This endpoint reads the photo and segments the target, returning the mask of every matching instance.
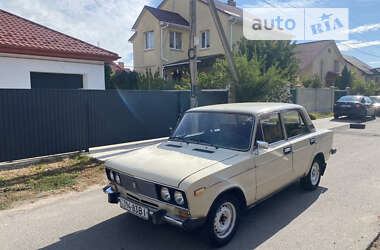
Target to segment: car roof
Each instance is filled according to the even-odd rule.
[[[238,103],[222,104],[206,106],[194,108],[189,110],[188,112],[194,112],[199,111],[204,112],[208,111],[213,112],[218,112],[239,113],[244,113],[256,115],[258,114],[271,112],[284,110],[291,109],[303,109],[303,107],[299,105],[293,104],[284,103],[254,102],[248,103]]]

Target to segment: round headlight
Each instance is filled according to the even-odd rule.
[[[178,191],[177,190],[174,194],[174,198],[176,203],[179,205],[183,205],[184,203],[184,199],[182,193]]]
[[[161,189],[161,198],[165,201],[170,201],[171,198],[170,193],[168,189],[169,188],[163,187]]]
[[[116,173],[115,176],[116,183],[119,184],[121,183],[121,180],[119,174]]]
[[[114,172],[112,171],[110,171],[110,178],[113,182],[115,179]]]

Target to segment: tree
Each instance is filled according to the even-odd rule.
[[[112,70],[110,66],[110,63],[105,63],[104,65],[105,81],[105,87],[106,89],[110,89],[110,84],[111,84],[110,82],[111,78]]]
[[[342,90],[346,89],[346,87],[352,87],[353,80],[351,71],[349,71],[346,65],[345,65],[340,76],[337,77],[335,82],[335,86]]]
[[[112,75],[108,89],[126,89],[133,90],[138,89],[137,78],[137,73],[135,72],[117,71],[116,73]]]
[[[163,80],[165,79],[161,78],[158,69],[153,75],[152,73],[150,69],[146,70],[145,74],[138,74],[137,80],[138,84],[138,89],[147,90],[170,90],[174,89],[176,83],[173,81],[167,80]]]
[[[254,59],[260,62],[260,69],[261,73],[265,73],[270,67],[275,66],[283,72],[285,76],[289,78],[289,80],[294,81],[297,77],[299,69],[299,63],[295,56],[295,50],[296,44],[289,41],[275,41],[269,40],[265,41],[255,40],[248,40],[244,38],[235,45],[235,53],[240,56],[245,54],[249,62]]]
[[[247,102],[248,101],[270,101],[291,102],[290,87],[297,77],[298,69],[298,62],[295,57],[294,48],[294,44],[288,41],[249,41],[244,38],[234,46],[234,59],[236,64],[239,77],[239,82],[236,88],[236,95],[237,101]],[[213,67],[213,71],[204,77],[200,77],[200,82],[201,86],[207,84],[207,88],[226,87],[228,83],[233,82],[231,71],[225,59],[217,59]]]
[[[315,74],[310,78],[307,78],[303,80],[302,81],[304,87],[307,88],[321,88],[323,85],[321,80],[319,76]]]

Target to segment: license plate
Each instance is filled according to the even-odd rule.
[[[137,216],[146,220],[150,219],[149,218],[149,213],[148,209],[144,207],[129,201],[124,199],[120,198],[120,207]]]
[[[347,108],[351,107],[351,105],[341,105],[342,108]]]

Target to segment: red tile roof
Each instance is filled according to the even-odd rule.
[[[121,58],[115,53],[105,50],[51,29],[15,15],[7,12],[0,9],[0,53],[9,53],[55,57],[103,61],[110,62]]]

